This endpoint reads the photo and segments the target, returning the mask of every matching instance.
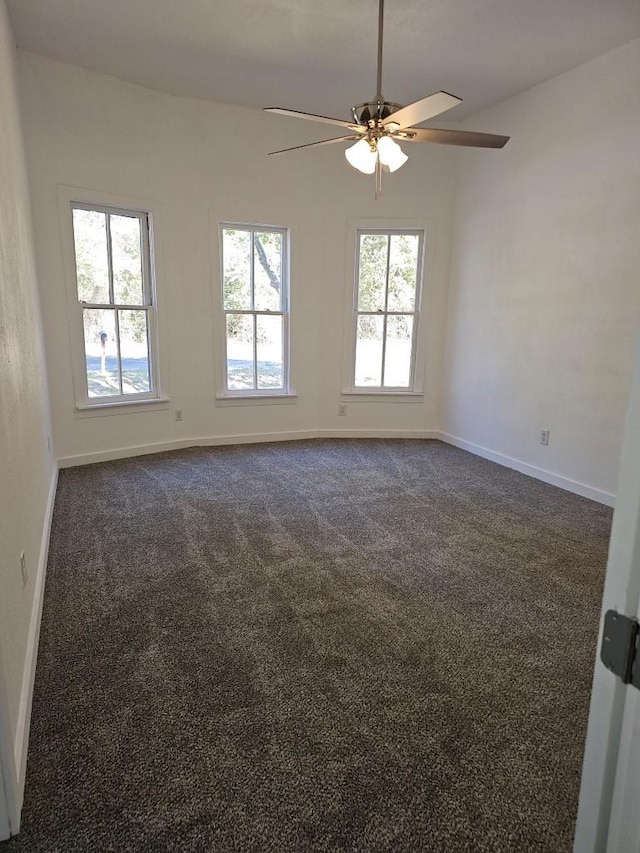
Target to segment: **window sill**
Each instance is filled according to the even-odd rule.
[[[76,416],[80,418],[99,416],[118,415],[146,411],[158,411],[170,409],[170,399],[166,397],[159,398],[148,398],[140,400],[114,401],[114,402],[94,404],[77,404],[75,408]]]
[[[411,391],[386,391],[382,392],[378,390],[368,391],[364,390],[356,391],[343,391],[340,396],[341,402],[381,402],[404,403],[420,403],[424,402],[424,393]]]
[[[294,393],[282,393],[280,394],[260,394],[224,395],[216,395],[216,406],[226,407],[241,406],[264,405],[282,405],[293,404],[297,402],[298,395]]]

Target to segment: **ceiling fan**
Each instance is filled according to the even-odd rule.
[[[353,121],[348,121],[277,107],[263,108],[268,112],[339,126],[349,130],[351,134],[343,136],[297,146],[269,153],[275,155],[295,150],[340,142],[355,141],[345,152],[346,159],[353,167],[366,174],[376,174],[376,198],[381,190],[381,177],[383,169],[393,172],[402,166],[408,158],[396,141],[413,142],[427,142],[485,148],[501,148],[510,140],[508,136],[466,131],[429,128],[420,128],[413,126],[432,118],[461,103],[462,99],[443,91],[432,94],[407,106],[384,100],[382,93],[382,61],[384,0],[379,0],[377,72],[377,92],[374,100],[356,105],[351,110]]]

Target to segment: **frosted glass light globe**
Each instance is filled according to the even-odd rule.
[[[377,147],[378,153],[381,163],[389,168],[390,172],[394,172],[402,166],[409,159],[396,142],[388,136],[384,136],[378,140]]]
[[[378,156],[376,150],[372,150],[367,140],[363,138],[358,141],[352,146],[345,151],[345,157],[352,166],[358,170],[366,174],[371,174],[375,171],[377,158]]]

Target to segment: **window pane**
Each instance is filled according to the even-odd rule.
[[[358,316],[356,348],[355,379],[355,386],[381,386],[383,325],[383,317],[379,316]]]
[[[257,385],[258,389],[283,388],[284,381],[283,358],[283,319],[281,315],[258,315],[256,319],[257,348]]]
[[[149,392],[151,387],[149,358],[147,312],[143,310],[120,310],[119,315],[120,347],[123,394],[145,393]]]
[[[280,311],[281,306],[282,278],[282,237],[281,233],[265,232],[255,232],[253,237],[254,253],[254,308],[261,311],[268,310]]]
[[[223,229],[223,298],[225,310],[251,310],[251,234],[247,231],[231,229]]]
[[[253,316],[233,314],[228,314],[226,318],[227,336],[227,389],[232,390],[255,389],[254,353],[253,344]]]
[[[106,216],[102,212],[77,209],[73,209],[73,224],[76,266],[78,300],[91,303],[110,303],[106,229]]]
[[[387,324],[384,375],[384,385],[388,387],[409,387],[411,375],[411,366],[413,323],[413,315],[388,315]]]
[[[110,309],[83,309],[86,369],[87,373],[88,393],[90,398],[116,395],[120,394],[119,370],[115,318],[115,311]]]
[[[114,300],[116,304],[137,305],[144,305],[143,290],[140,218],[113,214],[109,216],[110,221],[114,294]]]
[[[393,234],[390,239],[388,311],[414,311],[415,301],[419,239],[417,235],[399,234]]]
[[[385,309],[385,295],[387,268],[387,235],[369,234],[360,235],[359,259],[358,294],[358,311],[373,311]]]

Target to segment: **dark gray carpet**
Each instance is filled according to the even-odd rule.
[[[11,851],[565,851],[571,849],[611,510],[437,442],[353,440],[308,442],[181,451],[61,471],[55,510],[36,683],[22,834],[4,848]]]

